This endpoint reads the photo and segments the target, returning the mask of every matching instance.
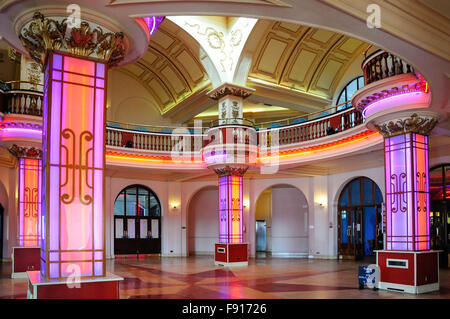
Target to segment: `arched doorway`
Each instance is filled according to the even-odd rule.
[[[114,205],[114,254],[150,254],[161,253],[161,208],[160,201],[152,190],[142,185],[131,185],[122,190],[116,198]]]
[[[308,226],[308,204],[306,198],[302,192],[295,187],[288,185],[277,185],[269,187],[261,193],[257,200],[255,210],[255,220],[256,222],[255,235],[256,257],[272,256],[281,257],[304,257],[308,255],[309,249]]]
[[[219,241],[219,209],[218,205],[219,191],[217,186],[209,186],[199,190],[190,200],[188,208],[188,222],[187,226],[188,230],[188,249],[189,255],[209,255],[214,253],[214,244]]]
[[[359,259],[365,256],[370,256],[374,255],[374,250],[383,248],[382,219],[381,212],[383,199],[382,194],[378,186],[371,179],[364,177],[358,177],[349,182],[344,188],[339,196],[338,207],[338,254],[339,258],[350,259]]]
[[[440,267],[447,268],[448,266],[448,257],[450,238],[450,164],[443,164],[431,168],[429,173],[430,179],[429,193],[430,199],[430,235],[431,249],[440,250],[442,251],[439,259],[440,263]]]

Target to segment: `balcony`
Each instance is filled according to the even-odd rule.
[[[279,146],[281,150],[295,150],[312,144],[317,145],[344,138],[360,133],[367,130],[362,124],[364,120],[360,112],[354,107],[338,111],[338,105],[321,111],[294,118],[273,122],[259,123],[255,126],[253,122],[242,119],[242,123],[224,123],[219,120],[210,123],[209,127],[196,128],[186,127],[149,126],[137,124],[111,122],[107,123],[105,140],[106,142],[107,152],[169,158],[175,153],[182,154],[187,158],[198,158],[201,151],[211,142],[207,131],[211,129],[230,126],[254,127],[256,131],[256,141],[259,148],[269,148],[273,146]],[[9,83],[0,87],[0,93],[3,99],[3,105],[4,121],[9,118],[23,122],[33,122],[33,125],[41,124],[41,120],[43,104],[43,96],[42,91],[22,88],[21,83]],[[347,134],[338,134],[344,132]]]
[[[0,106],[0,112],[7,114],[16,114],[38,116],[42,116],[43,100],[42,85],[36,84],[30,82],[10,81],[12,82],[0,83],[0,95],[2,95]]]
[[[398,57],[390,53],[380,49],[374,52],[367,57],[365,59],[362,64],[362,68],[364,76],[365,85],[390,77],[403,74],[414,73],[414,68]]]

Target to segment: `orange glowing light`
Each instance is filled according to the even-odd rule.
[[[353,144],[371,137],[379,135],[379,132],[373,132],[368,130],[353,136],[344,139],[321,145],[309,147],[302,148],[297,151],[293,151],[283,152],[277,155],[273,155],[261,157],[257,157],[258,161],[263,161],[273,159],[277,157],[281,159],[283,158],[298,157],[333,149],[344,146]]]

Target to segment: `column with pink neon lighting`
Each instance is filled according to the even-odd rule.
[[[41,159],[29,158],[19,158],[19,175],[18,186],[19,184],[18,217],[17,242],[20,247],[36,247],[40,245],[41,229],[40,225],[41,215],[41,184],[42,178],[41,174],[42,170],[42,163]]]
[[[49,52],[45,69],[45,93],[43,123],[44,154],[43,159],[44,186],[43,195],[44,236],[41,246],[41,272],[45,277],[54,279],[67,277],[76,269],[83,276],[105,276],[104,223],[104,183],[103,172],[105,163],[104,146],[106,79],[107,65],[103,62],[56,52]]]
[[[225,176],[219,177],[219,243],[242,243],[243,239],[242,210],[243,210],[242,197],[242,176],[234,175]]]
[[[414,133],[408,133],[385,138],[384,142],[385,146],[386,197],[386,246],[387,250],[408,251],[422,251],[430,249],[429,219],[429,196],[428,173],[428,136]]]
[[[33,147],[19,146],[15,144],[8,150],[18,158],[18,179],[17,214],[17,239],[16,246],[12,247],[12,257],[11,278],[22,278],[26,277],[26,271],[30,269],[40,270],[40,256],[41,222],[41,202],[42,160],[42,150]]]

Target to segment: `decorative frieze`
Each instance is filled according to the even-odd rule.
[[[65,51],[75,55],[97,58],[106,61],[111,66],[117,65],[125,57],[126,49],[124,41],[124,34],[121,32],[106,32],[99,26],[92,27],[90,23],[85,21],[81,22],[79,28],[75,27],[70,28],[67,19],[60,21],[56,18],[46,18],[41,12],[36,12],[31,22],[23,28],[19,37],[23,45],[33,59],[42,66],[44,65],[47,52],[49,50]]]
[[[15,144],[13,146],[9,148],[10,153],[17,157],[18,158],[25,158],[42,159],[42,150],[32,147],[21,147]]]
[[[410,117],[394,121],[390,121],[379,125],[375,124],[375,126],[377,129],[385,138],[399,135],[407,133],[417,133],[423,135],[429,135],[429,134],[437,123],[437,119],[435,117],[427,116],[420,116],[415,113],[410,116]]]
[[[247,170],[249,168],[247,167],[232,167],[227,165],[227,166],[220,168],[215,168],[214,170],[216,174],[220,177],[229,176],[243,176]]]
[[[211,99],[218,100],[228,95],[230,95],[243,98],[244,99],[251,95],[255,90],[250,88],[245,87],[229,83],[225,83],[210,92],[209,91],[208,95]]]

